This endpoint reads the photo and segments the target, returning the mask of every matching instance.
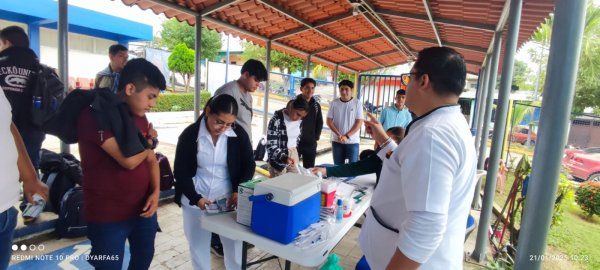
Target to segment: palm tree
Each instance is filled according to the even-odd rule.
[[[588,5],[586,11],[586,15],[578,73],[574,106],[574,111],[582,111],[585,107],[592,106],[598,107],[600,105],[597,100],[600,93],[600,76],[597,76],[600,70],[600,8],[593,5],[592,1],[588,1]],[[552,33],[552,29],[554,18],[552,14],[550,17],[546,19],[532,36],[531,41],[537,43],[544,48],[549,44]],[[544,90],[542,81],[539,88],[541,93]]]

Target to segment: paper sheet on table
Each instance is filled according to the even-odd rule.
[[[336,192],[336,196],[341,197],[351,197],[352,194],[354,190],[354,186],[347,184],[343,182],[339,182],[337,188]]]

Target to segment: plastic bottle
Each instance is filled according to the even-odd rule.
[[[341,223],[343,219],[343,203],[342,199],[338,199],[337,201],[336,214],[335,212],[336,219],[336,223]]]
[[[33,107],[36,109],[41,109],[42,101],[40,96],[33,96]]]

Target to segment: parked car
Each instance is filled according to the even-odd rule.
[[[529,130],[530,129],[526,126],[521,126],[517,127],[516,131],[511,132],[511,142],[516,142],[525,145],[527,141]],[[536,133],[532,131],[531,134],[531,144],[534,145],[537,139],[537,135]]]
[[[594,148],[576,149],[566,149],[565,154],[562,161],[563,165],[569,170],[571,174],[575,179],[583,181],[584,180],[600,182],[600,147],[592,147]]]

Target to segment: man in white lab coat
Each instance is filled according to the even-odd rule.
[[[447,47],[433,47],[422,50],[410,73],[402,75],[402,82],[406,84],[406,104],[417,116],[407,128],[405,138],[389,157],[384,160],[380,181],[373,198],[359,238],[359,242],[371,269],[462,269],[465,230],[475,184],[476,154],[468,124],[461,112],[458,99],[464,88],[466,75],[466,67],[462,55]],[[389,139],[375,117],[370,116],[370,120],[365,122],[367,128],[373,130],[373,137],[382,145]]]

